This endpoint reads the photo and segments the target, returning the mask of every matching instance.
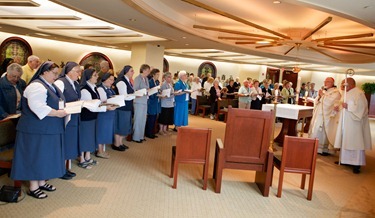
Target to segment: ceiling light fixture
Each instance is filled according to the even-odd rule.
[[[302,70],[301,69],[298,64],[294,66],[292,70],[294,73],[298,73]],[[299,57],[299,51],[301,44],[302,43],[296,43],[297,51],[296,61],[298,61]]]
[[[257,41],[256,44],[269,44],[272,42],[268,41]]]
[[[133,18],[130,18],[129,21],[134,22],[137,20]]]
[[[280,4],[282,2],[280,1],[273,1],[274,4]]]

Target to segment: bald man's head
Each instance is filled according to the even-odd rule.
[[[347,78],[347,86],[346,90],[349,91],[352,89],[356,87],[356,81],[352,78]],[[345,78],[341,83],[341,90],[345,90]]]

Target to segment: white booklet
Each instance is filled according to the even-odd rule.
[[[3,120],[14,119],[18,118],[22,115],[20,114],[14,114],[10,115],[3,119]]]
[[[117,105],[120,107],[125,106],[125,96],[123,95],[116,95],[112,97],[106,100],[108,101],[106,103],[110,104]]]
[[[145,88],[143,89],[138,90],[133,93],[128,95],[129,96],[137,96],[141,97],[146,95],[147,94],[147,90]]]
[[[161,96],[164,97],[170,97],[171,89],[170,87],[169,89],[167,89],[163,90]]]
[[[150,96],[156,93],[158,93],[158,91],[160,88],[160,86],[156,86],[148,90],[148,95]]]
[[[97,111],[101,103],[102,102],[98,99],[93,99],[95,100],[86,100],[83,102],[83,106],[81,107],[84,107],[90,110],[91,111]]]
[[[76,101],[74,102],[69,102],[65,104],[65,108],[64,109],[67,114],[74,114],[81,113],[82,106],[84,102],[85,101]]]

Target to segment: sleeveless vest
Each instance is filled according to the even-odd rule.
[[[125,100],[125,106],[118,108],[118,110],[129,111],[133,111],[133,100]],[[130,94],[134,93],[134,90],[132,86],[125,77],[123,78],[121,78],[123,79],[119,81],[123,81],[126,84],[127,88],[127,93]]]
[[[92,112],[86,108],[82,108],[81,115],[81,121],[88,121],[96,119],[97,117],[98,112]],[[80,90],[86,89],[91,95],[92,100],[97,99],[99,99],[98,94],[95,90],[95,93],[87,84]]]
[[[23,132],[27,133],[40,134],[62,134],[64,131],[64,118],[53,117],[47,116],[40,120],[37,115],[32,112],[28,105],[28,99],[22,96],[21,100],[22,104],[22,116],[21,116],[17,126],[17,130]],[[56,110],[60,109],[59,108],[59,103],[60,99],[65,100],[64,96],[60,90],[56,86],[52,84],[52,86],[56,89],[56,93],[46,84],[42,80],[37,79],[32,82],[37,82],[43,85],[47,90],[47,98],[46,102],[48,106]]]

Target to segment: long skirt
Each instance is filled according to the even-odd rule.
[[[82,152],[94,152],[97,148],[98,146],[96,142],[96,136],[95,138],[96,130],[96,124],[97,120],[95,118],[94,120],[86,121],[82,121],[80,122],[79,131],[79,151]]]
[[[28,181],[33,180],[44,180],[56,178],[63,176],[65,173],[65,164],[63,140],[63,134],[46,135],[25,133],[18,130],[14,150],[14,155],[11,174],[11,178],[14,180]]]
[[[114,125],[116,113],[116,111],[106,111],[108,112],[104,112],[98,113],[96,129],[96,142],[99,144],[112,144],[114,140]]]
[[[167,108],[163,107],[161,108],[161,112],[158,119],[158,123],[164,125],[173,125],[174,123],[174,107]]]
[[[130,111],[116,110],[115,123],[114,133],[122,136],[126,136],[132,133],[132,112]]]
[[[176,104],[174,110],[174,122],[175,126],[187,126],[188,124],[188,101],[183,101],[185,102],[176,102]]]
[[[75,159],[75,158],[79,156],[79,114],[73,114],[71,115],[71,119],[67,124],[64,136],[64,142],[65,160]]]

